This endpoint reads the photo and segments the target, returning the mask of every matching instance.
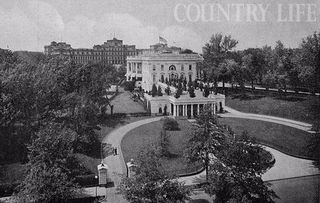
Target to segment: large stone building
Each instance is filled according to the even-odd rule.
[[[92,49],[80,48],[75,49],[71,47],[71,45],[64,42],[51,42],[51,44],[44,47],[44,51],[45,55],[61,55],[70,56],[75,62],[79,64],[92,63],[99,63],[105,65],[109,64],[114,65],[122,65],[126,64],[126,60],[127,56],[135,56],[142,52],[140,51],[142,50],[136,49],[135,45],[125,45],[122,40],[114,38],[112,40],[108,40],[101,45],[94,45]]]
[[[197,66],[203,59],[198,53],[183,53],[177,46],[171,49],[165,45],[159,49],[159,46],[151,46],[151,50],[146,50],[141,54],[137,56],[132,56],[127,58],[127,71],[126,75],[127,81],[135,80],[137,85],[141,86],[142,90],[146,92],[152,91],[152,85],[160,86],[163,92],[163,96],[152,97],[152,96],[144,93],[144,98],[146,101],[148,109],[154,114],[159,113],[163,113],[175,116],[179,116],[192,117],[199,114],[199,112],[203,110],[206,104],[214,113],[223,109],[225,102],[225,96],[220,94],[211,94],[205,98],[200,90],[195,90],[195,97],[190,97],[188,92],[184,92],[179,98],[174,97],[174,93],[178,90],[171,86],[171,95],[166,95],[164,91],[168,85],[161,82],[176,78],[184,78],[188,81],[192,81],[199,79],[200,71]]]

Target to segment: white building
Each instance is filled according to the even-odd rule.
[[[157,84],[158,81],[169,79],[182,77],[188,80],[194,81],[197,77],[197,63],[202,61],[202,57],[197,54],[190,54],[168,53],[148,53],[140,55],[133,57],[127,57],[127,72],[126,76],[128,81],[134,78],[138,81],[141,81],[141,85],[143,89],[147,91],[151,91],[153,84]]]
[[[178,51],[172,51],[170,52],[166,50],[165,52],[154,52],[150,51],[140,55],[131,57],[127,57],[127,71],[126,76],[128,81],[134,80],[141,84],[141,88],[146,92],[151,91],[154,83],[158,87],[160,84],[164,96],[153,97],[147,94],[143,98],[147,100],[147,106],[153,114],[160,113],[164,113],[175,116],[181,116],[192,117],[199,114],[199,113],[204,107],[204,105],[209,105],[214,113],[223,109],[225,102],[225,96],[220,94],[215,95],[211,94],[207,97],[203,96],[200,90],[195,90],[196,97],[191,98],[187,92],[184,92],[179,98],[175,98],[174,95],[176,88],[172,87],[171,95],[167,95],[164,91],[167,85],[161,82],[175,78],[186,78],[187,81],[193,81],[198,78],[200,73],[196,65],[204,59],[198,54],[194,53],[186,54],[182,54]]]

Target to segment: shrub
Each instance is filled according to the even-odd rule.
[[[178,122],[175,119],[171,118],[165,118],[163,125],[163,129],[166,130],[171,131],[180,130]]]
[[[157,89],[155,84],[153,84],[151,93],[152,97],[155,97],[157,94]]]
[[[171,91],[169,86],[169,84],[165,90],[166,94],[169,95],[170,95]]]
[[[126,81],[124,84],[124,90],[132,92],[134,90],[135,86],[135,81]]]
[[[196,96],[194,91],[195,91],[193,87],[190,87],[189,90],[189,94],[191,98],[194,98]]]
[[[163,96],[161,87],[160,86],[159,84],[157,91],[157,95],[159,96]]]

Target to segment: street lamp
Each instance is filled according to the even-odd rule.
[[[99,176],[95,175],[96,185],[95,190],[96,188],[95,192],[95,196],[97,199],[97,189],[98,177]]]

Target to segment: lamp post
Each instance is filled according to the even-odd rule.
[[[95,178],[96,182],[95,192],[95,196],[97,199],[97,186],[98,180],[98,176],[96,174]]]

